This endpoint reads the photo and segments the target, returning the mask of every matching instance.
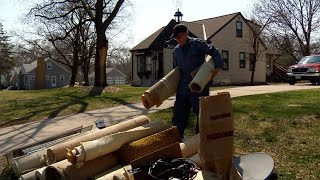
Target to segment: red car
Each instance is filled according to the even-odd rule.
[[[301,59],[298,64],[293,65],[289,67],[287,75],[289,76],[288,82],[290,85],[294,85],[297,81],[304,80],[309,80],[312,84],[316,84],[317,82],[320,86],[320,55],[309,55],[311,56],[306,56]]]

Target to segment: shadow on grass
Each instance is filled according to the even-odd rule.
[[[0,174],[0,179],[3,180],[18,180],[18,178],[15,174],[13,170],[12,166],[11,166],[7,164]],[[0,162],[3,163],[5,162]]]
[[[42,97],[35,99],[27,99],[23,101],[11,102],[11,105],[4,109],[3,110],[5,116],[10,117],[9,119],[3,119],[0,123],[0,127],[10,126],[11,125],[24,123],[34,119],[36,120],[41,119],[51,119],[56,117],[63,111],[67,109],[72,106],[76,106],[77,109],[67,114],[74,114],[81,113],[85,112],[90,104],[87,102],[94,98],[98,98],[102,101],[109,100],[118,104],[125,105],[130,103],[118,97],[110,96],[102,96],[103,90],[105,88],[95,87],[94,88],[81,90],[86,92],[72,91],[74,90],[60,91],[56,93],[49,96]],[[14,114],[14,112],[23,112],[20,114]],[[16,116],[19,118],[13,118]]]

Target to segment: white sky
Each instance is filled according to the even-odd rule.
[[[173,15],[177,9],[176,4],[176,0],[131,0],[134,6],[133,20],[130,27],[127,29],[131,31],[133,40],[128,43],[128,47],[132,47],[161,27],[167,25],[170,20],[174,18]],[[180,10],[183,14],[183,20],[190,21],[207,18],[238,12],[246,13],[252,3],[252,0],[180,0],[181,3]],[[24,0],[0,0],[0,21],[2,21],[5,30],[9,32],[13,30],[19,31],[25,28],[22,22],[20,22],[19,17],[28,12],[30,5]],[[126,37],[118,37],[122,39]]]

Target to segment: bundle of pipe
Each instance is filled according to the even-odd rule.
[[[119,163],[118,159],[116,155],[112,153],[108,154],[100,157],[86,162],[84,165],[79,168],[76,167],[66,160],[64,160],[48,166],[44,171],[45,176],[46,180],[69,179],[80,180],[84,180],[89,179],[115,166]]]
[[[191,82],[190,81],[189,87],[192,92],[201,92],[208,83],[212,77],[212,70],[214,70],[214,63],[212,57],[208,55],[205,60],[205,61],[200,67],[196,74]]]
[[[184,158],[188,158],[197,153],[198,153],[198,152],[200,145],[200,135],[198,134],[195,135],[185,140],[184,142],[180,143],[180,147],[183,159]]]
[[[121,161],[124,164],[128,164],[132,161],[140,158],[152,152],[170,145],[180,141],[180,135],[178,130],[176,126],[171,128],[160,132],[132,142],[124,145],[119,149],[119,153]]]
[[[157,106],[155,107],[159,107],[162,103],[164,101],[176,93],[176,92],[180,78],[180,69],[177,67],[171,71],[164,77],[146,91],[145,91],[141,97],[142,101],[143,104],[145,108],[149,109],[155,105]]]
[[[47,148],[46,155],[47,164],[52,164],[67,158],[66,154],[68,153],[67,148],[70,149],[80,145],[80,142],[92,141],[93,140],[119,132],[128,130],[145,124],[149,123],[150,121],[148,117],[143,115],[144,116],[139,116],[133,119],[122,122],[119,123],[95,132],[71,139],[71,140],[55,145],[51,147]]]
[[[162,121],[155,121],[148,124],[129,130],[113,134],[109,136],[103,137],[93,141],[84,142],[80,145],[71,150],[69,149],[67,154],[67,158],[69,162],[76,165],[77,167],[81,167],[85,162],[96,158],[115,151],[119,149],[123,145],[130,142],[137,140],[156,133],[169,128],[169,125],[164,124]]]
[[[18,157],[13,159],[13,165],[12,163],[13,169],[14,171],[17,176],[19,176],[26,173],[27,172],[34,170],[47,164],[45,162],[43,156],[46,152],[44,148],[43,150],[38,151],[31,154],[26,155]]]

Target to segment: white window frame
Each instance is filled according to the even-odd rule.
[[[52,62],[47,62],[47,69],[50,70],[52,69]]]

